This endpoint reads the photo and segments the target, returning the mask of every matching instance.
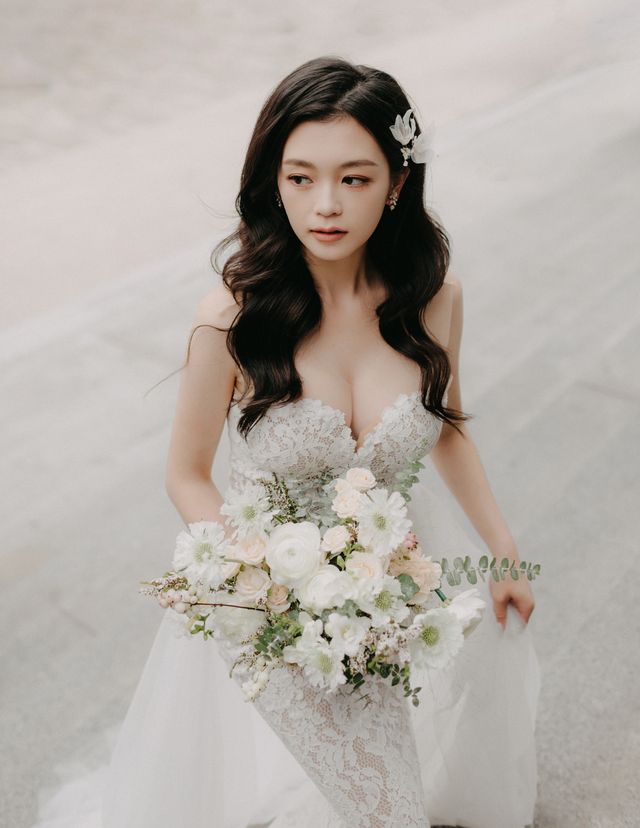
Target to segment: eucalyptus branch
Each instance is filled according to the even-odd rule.
[[[484,582],[487,572],[496,582],[507,579],[507,572],[514,581],[522,577],[531,581],[541,574],[542,568],[541,564],[524,561],[517,563],[505,557],[499,563],[494,556],[490,561],[487,555],[483,555],[478,561],[477,566],[473,566],[469,556],[454,558],[452,565],[447,558],[441,558],[440,565],[444,576],[451,586],[460,585],[463,575],[471,585],[478,583],[478,574]]]

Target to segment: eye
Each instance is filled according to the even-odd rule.
[[[360,184],[355,187],[363,186],[368,183],[369,179],[359,177],[351,176],[346,176],[344,180],[350,180],[360,182]],[[307,176],[299,175],[291,175],[288,180],[307,179],[305,180],[311,181]],[[296,186],[301,186],[297,183],[296,181]]]

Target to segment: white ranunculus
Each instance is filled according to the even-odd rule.
[[[236,580],[234,597],[240,600],[239,602],[247,604],[257,603],[262,598],[266,598],[268,589],[271,584],[271,580],[267,572],[259,567],[251,566],[246,566],[238,575]]]
[[[315,573],[300,587],[295,590],[301,605],[319,615],[323,610],[342,606],[346,600],[354,595],[354,588],[353,581],[347,573],[330,564],[326,564],[319,567]]]
[[[229,544],[225,537],[224,529],[220,523],[215,521],[201,521],[188,524],[189,532],[182,531],[178,534],[172,563],[174,569],[182,574],[192,583],[198,582],[216,589],[227,577],[226,573],[229,569],[224,560]]]
[[[462,624],[455,612],[450,611],[449,607],[439,607],[420,614],[415,617],[409,629],[416,634],[411,640],[409,646],[413,663],[419,667],[444,668],[450,663],[462,646],[464,640]]]
[[[482,619],[486,603],[481,597],[477,588],[473,588],[457,594],[451,600],[448,609],[455,614],[462,625],[464,637],[468,637],[478,625]]]
[[[342,551],[351,538],[351,534],[346,526],[339,524],[328,529],[324,534],[321,546],[322,550],[331,553],[336,554]]]
[[[354,488],[362,492],[373,488],[376,484],[376,479],[370,470],[366,468],[354,467],[347,471],[345,478],[347,482]]]
[[[335,612],[330,614],[325,624],[325,633],[331,637],[331,647],[342,655],[354,656],[356,655],[365,636],[369,629],[369,620],[363,617],[350,617]]]
[[[316,525],[308,521],[297,523],[286,523],[278,525],[271,533],[268,540],[265,559],[270,568],[270,572],[272,580],[282,585],[294,588],[300,586],[310,578],[324,560],[324,554],[320,548],[321,538],[319,529]]]
[[[358,540],[376,554],[387,555],[403,542],[408,532],[411,528],[411,522],[407,517],[406,502],[400,493],[396,491],[389,494],[386,488],[381,487],[372,490],[363,495],[361,505],[356,515],[358,522]]]
[[[239,644],[253,637],[265,622],[265,613],[258,610],[245,609],[237,606],[214,607],[207,620],[206,628],[214,630],[214,638],[225,638],[233,644]]]

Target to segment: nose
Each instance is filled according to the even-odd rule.
[[[316,212],[322,216],[337,214],[341,214],[341,205],[337,190],[332,183],[328,183],[318,189],[318,198],[316,204]]]

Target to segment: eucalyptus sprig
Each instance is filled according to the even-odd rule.
[[[487,555],[483,555],[479,560],[477,566],[473,566],[469,556],[461,557],[455,557],[451,566],[447,558],[441,558],[440,563],[442,573],[451,587],[461,584],[463,575],[472,586],[478,582],[478,574],[484,582],[487,572],[496,582],[507,579],[507,572],[513,580],[517,580],[521,577],[526,577],[530,582],[542,573],[542,565],[524,561],[517,563],[504,556],[499,564],[494,556],[490,561]]]

